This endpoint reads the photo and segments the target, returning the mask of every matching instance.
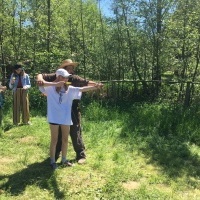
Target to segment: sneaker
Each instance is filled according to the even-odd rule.
[[[72,163],[67,160],[63,163],[62,162],[63,167],[72,167],[74,165]]]
[[[50,165],[53,170],[55,170],[57,169],[57,164],[56,163],[53,163],[51,164]]]
[[[86,162],[86,158],[81,158],[77,160],[77,163],[80,164],[84,164]]]

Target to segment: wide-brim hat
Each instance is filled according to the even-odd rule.
[[[65,59],[67,60],[64,60],[58,68],[63,68],[68,66],[72,66],[75,67],[79,64],[78,62],[74,62],[70,59]]]

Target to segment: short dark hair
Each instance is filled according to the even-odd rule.
[[[21,64],[15,64],[14,66],[14,70],[16,70],[23,67],[22,66]]]

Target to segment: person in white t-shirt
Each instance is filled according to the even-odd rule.
[[[59,126],[61,126],[62,132],[62,162],[63,166],[72,166],[72,163],[69,162],[66,157],[67,155],[68,140],[68,136],[70,128],[70,125],[72,125],[71,112],[72,101],[75,99],[80,99],[83,92],[94,90],[100,87],[103,87],[101,83],[94,86],[76,87],[71,86],[67,84],[68,79],[70,75],[65,69],[58,69],[56,72],[56,80],[53,82],[44,82],[44,85],[39,87],[40,91],[47,96],[47,119],[50,125],[51,136],[50,149],[50,157],[51,161],[50,166],[51,164],[52,169],[56,169],[57,165],[55,161],[55,155],[56,147],[58,136],[58,132]]]

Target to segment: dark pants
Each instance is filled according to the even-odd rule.
[[[74,150],[76,153],[76,159],[78,160],[82,158],[86,158],[85,151],[84,153],[85,148],[82,137],[80,121],[80,112],[79,112],[75,110],[73,111],[72,112],[72,119],[73,125],[70,126],[70,135],[72,142]],[[59,131],[58,140],[56,148],[56,154],[55,156],[56,160],[57,160],[61,151],[62,141],[62,136],[61,129],[59,126]]]

